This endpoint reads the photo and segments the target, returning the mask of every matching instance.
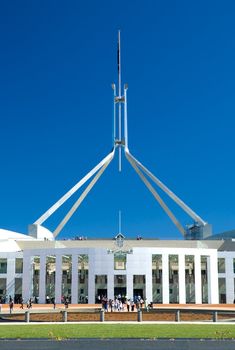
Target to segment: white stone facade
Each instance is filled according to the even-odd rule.
[[[235,260],[235,245],[232,241],[226,245],[223,241],[187,241],[131,240],[125,241],[123,261],[118,261],[120,251],[115,252],[115,242],[111,240],[63,241],[40,241],[36,239],[28,240],[15,240],[7,239],[0,246],[0,297],[7,302],[10,296],[16,298],[21,296],[25,301],[31,298],[36,299],[38,303],[53,302],[60,303],[63,297],[68,297],[70,302],[74,304],[81,302],[96,303],[100,293],[104,295],[109,299],[114,299],[117,294],[121,294],[128,298],[133,299],[139,294],[149,301],[166,304],[173,303],[185,304],[190,303],[200,304],[205,303],[213,304],[234,302]],[[23,271],[17,271],[16,264],[20,264],[21,258],[23,263]],[[115,258],[120,265],[115,265]],[[129,250],[125,250],[127,246]]]

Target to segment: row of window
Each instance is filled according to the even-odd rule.
[[[23,258],[16,258],[15,261],[15,273],[23,273]],[[6,274],[7,272],[7,258],[0,258],[0,274]]]
[[[225,263],[225,258],[218,258],[218,273],[224,273],[226,272]],[[235,258],[233,258],[233,273],[235,273]]]
[[[126,270],[126,255],[122,255],[116,254],[114,256],[114,269],[117,270]],[[23,273],[23,258],[16,258],[15,261],[15,273]],[[7,258],[0,258],[0,274],[4,274],[7,273]],[[218,258],[218,273],[224,273],[226,272],[225,265],[225,258]],[[160,266],[161,262],[161,259],[159,258],[159,261],[157,261],[156,257],[160,257],[161,256],[152,256],[156,259],[153,258],[153,264],[154,266],[157,262]],[[235,258],[233,258],[233,271],[235,274]],[[174,263],[173,261],[171,262],[170,260],[170,264]],[[175,262],[178,263],[178,262],[179,261]]]

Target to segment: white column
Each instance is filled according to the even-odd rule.
[[[23,261],[23,272],[22,291],[22,296],[24,300],[24,302],[29,301],[27,300],[31,297],[32,289],[32,257],[30,256],[24,256]]]
[[[113,301],[114,297],[114,276],[113,272],[112,272],[108,274],[107,279],[107,295],[108,299],[112,299]]]
[[[198,254],[197,253],[194,257],[195,277],[195,304],[202,304],[202,294],[201,277],[201,256]]]
[[[95,302],[95,264],[95,255],[92,251],[93,254],[89,254],[88,256],[89,260],[89,264],[88,279],[88,303],[90,304],[94,304]]]
[[[126,293],[128,298],[132,300],[133,300],[133,274],[127,273],[126,278],[127,293]]]
[[[7,296],[12,298],[14,301],[15,289],[15,257],[11,258],[8,258],[7,261],[7,275],[6,288],[6,292]],[[9,298],[8,299],[9,301]]]
[[[150,302],[151,302],[153,298],[152,295],[152,254],[148,254],[146,257],[145,268],[146,272],[145,273],[145,295],[149,303]]]
[[[40,267],[39,284],[39,303],[45,303],[46,297],[46,255],[40,255]]]
[[[72,257],[72,280],[71,293],[72,295],[71,300],[72,304],[77,304],[78,302],[78,256],[77,254],[73,254]]]
[[[217,253],[216,251],[210,254],[208,261],[208,303],[213,304],[218,304],[219,302],[218,283],[218,277],[217,258]]]
[[[61,303],[61,299],[62,281],[62,255],[56,254],[56,268],[55,285],[55,300],[57,304],[59,304]]]
[[[234,298],[234,281],[233,262],[233,257],[229,256],[226,256],[225,261],[225,267],[226,285],[226,303],[229,304],[233,304]]]
[[[185,255],[183,254],[179,254],[179,263],[178,267],[179,271],[179,304],[186,304],[186,297],[185,274]]]
[[[149,302],[153,301],[152,300],[152,266],[151,269],[148,270],[148,272],[146,272],[145,279],[145,294],[148,301]]]
[[[163,294],[162,298],[163,300],[163,304],[169,304],[169,267],[168,254],[164,253],[162,255],[162,294]]]

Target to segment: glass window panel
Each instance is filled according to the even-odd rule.
[[[219,278],[219,303],[226,303],[226,282],[225,278]]]
[[[88,303],[88,287],[89,267],[89,256],[86,254],[82,254],[78,256],[78,303]]]
[[[169,290],[172,291],[168,294],[170,294],[170,303],[179,303],[179,287],[178,268],[178,255],[169,255]]]
[[[101,303],[104,298],[107,298],[107,275],[95,275],[95,297],[96,303]]]
[[[23,273],[23,258],[16,258],[15,261],[15,273]]]
[[[15,278],[15,302],[20,303],[22,296],[22,278]]]
[[[6,301],[6,278],[0,278],[0,301],[3,303],[7,302]]]
[[[152,254],[152,301],[155,303],[162,303],[162,255],[158,254],[154,254],[153,256]]]
[[[202,303],[208,303],[208,262],[210,258],[211,257],[205,256],[201,256],[201,279],[202,297]]]
[[[218,273],[225,273],[225,258],[218,258]]]
[[[117,270],[126,270],[126,254],[115,253],[114,256],[114,269]]]
[[[69,302],[71,302],[71,295],[72,277],[72,255],[66,255],[62,256],[62,289],[61,291],[63,300],[65,301],[66,300]]]
[[[186,294],[186,303],[195,303],[195,275],[194,256],[192,255],[186,255],[185,258],[185,276]]]
[[[7,273],[7,259],[5,258],[0,258],[0,273],[2,274]]]
[[[114,275],[114,294],[115,298],[121,298],[125,299],[126,295],[126,275]]]
[[[40,269],[40,258],[39,256],[35,256],[33,257],[32,258],[32,274],[33,278],[32,283],[33,281],[32,290],[32,294],[36,301],[38,300],[39,294],[39,287]]]
[[[53,302],[55,298],[55,283],[56,265],[56,256],[54,255],[49,255],[51,256],[46,256],[46,303],[53,303]]]
[[[141,299],[139,298],[145,299],[146,295],[145,284],[145,275],[133,275],[133,294],[134,300]]]

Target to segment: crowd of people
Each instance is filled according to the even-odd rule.
[[[120,294],[113,299],[109,299],[105,296],[101,295],[101,296],[97,295],[96,302],[101,303],[103,310],[107,312],[119,312],[124,311],[131,312],[143,309],[148,310],[153,308],[153,302],[148,302],[147,298],[144,299],[140,296],[135,297],[132,299],[122,296]],[[32,309],[32,303],[36,301],[31,298],[29,298],[25,304],[24,300],[21,296],[17,302],[17,304],[20,304],[20,308],[24,310],[24,305],[28,309]],[[68,308],[69,304],[71,301],[69,297],[61,297],[61,303],[64,304],[65,308]],[[14,306],[14,301],[10,295],[8,299],[9,310],[12,314]],[[56,307],[55,298],[52,299],[46,298],[46,303],[51,304],[52,302],[54,310]],[[1,297],[0,300],[0,312],[1,312],[3,301]],[[6,303],[6,300],[3,302]]]
[[[98,296],[97,299],[102,305],[103,310],[107,312],[109,311],[112,312],[116,312],[124,311],[131,312],[145,308],[144,309],[147,311],[153,308],[153,304],[152,302],[148,302],[147,298],[144,299],[140,296],[134,297],[134,299],[131,299],[127,297],[122,297],[120,294],[113,299],[109,299],[105,296]]]

